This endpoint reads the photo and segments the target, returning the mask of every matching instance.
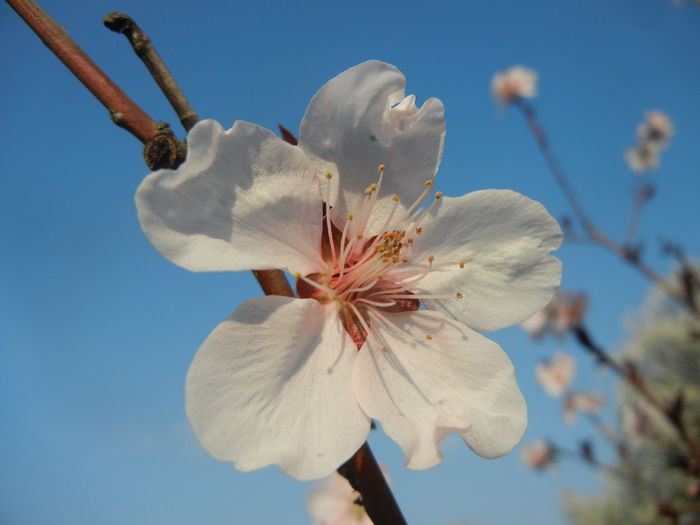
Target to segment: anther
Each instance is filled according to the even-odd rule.
[[[418,235],[420,235],[422,233],[423,229],[422,227],[418,227],[415,229],[415,233]]]
[[[385,171],[386,168],[385,165],[381,164],[378,166],[378,170],[382,172]]]
[[[459,292],[458,293],[457,291],[456,296],[458,299],[462,299],[463,298],[463,294]]]
[[[382,352],[386,352],[385,353],[389,352],[389,348],[387,346],[383,346],[385,347],[382,347]]]
[[[333,176],[333,174],[329,172],[326,172],[325,174],[325,178],[327,179],[331,179]]]
[[[352,214],[348,214],[346,218],[349,221],[353,220],[353,216]]]
[[[459,268],[462,269],[465,267],[465,264],[462,260],[459,264]]]
[[[433,338],[433,336],[429,334],[428,334],[424,337],[428,340],[432,340]]]
[[[399,198],[397,194],[395,194],[391,197],[393,201],[398,202],[399,200]]]
[[[408,258],[405,258],[405,257],[401,259],[402,263],[408,263]]]
[[[433,181],[431,180],[426,180],[424,183],[425,186],[428,187],[432,185],[433,183]]]
[[[427,257],[427,259],[429,263],[432,263],[434,261],[435,257],[431,255]]]
[[[358,239],[362,239],[363,238],[363,234],[360,233],[356,235],[357,240]]]
[[[442,191],[441,193],[440,191],[435,194],[435,199],[438,200],[442,197]]]

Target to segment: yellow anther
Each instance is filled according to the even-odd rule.
[[[425,336],[427,340],[432,340],[433,338],[433,336],[429,334],[428,334]]]
[[[432,180],[426,180],[424,183],[425,186],[427,187],[432,186],[433,182]]]
[[[301,277],[300,274],[301,273],[295,272],[292,274],[295,279],[299,279]]]
[[[327,179],[331,179],[333,176],[333,174],[329,172],[326,172],[325,174],[325,178]]]
[[[435,195],[435,199],[438,200],[442,197],[442,192],[437,192]]]
[[[389,352],[389,348],[387,346],[383,346],[385,347],[382,347],[382,352],[386,352],[385,353]]]
[[[458,299],[462,299],[463,298],[463,294],[459,292],[458,293],[457,291],[456,296]]]
[[[459,268],[462,269],[465,267],[465,263],[463,261],[459,263]]]
[[[361,239],[363,238],[363,234],[359,233],[361,234],[357,234],[356,237],[357,239]]]
[[[415,230],[416,234],[419,235],[422,233],[423,229],[422,227],[417,227]]]
[[[431,263],[434,261],[435,257],[431,255],[432,256],[428,256],[428,258],[427,258],[430,264]]]
[[[349,221],[353,220],[353,216],[352,214],[348,214],[346,218]]]
[[[386,168],[385,165],[381,164],[378,166],[378,170],[381,172],[385,171]]]
[[[403,264],[408,263],[408,258],[405,258],[405,257],[401,259]]]
[[[398,202],[399,200],[399,198],[397,194],[395,194],[391,197],[393,201]]]

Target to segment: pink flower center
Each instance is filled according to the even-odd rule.
[[[421,298],[439,298],[433,295],[419,294],[411,291],[433,268],[434,257],[429,256],[423,261],[416,261],[412,255],[414,239],[424,231],[420,225],[432,206],[441,198],[441,192],[435,193],[435,199],[427,208],[419,209],[420,204],[428,194],[433,181],[426,181],[424,191],[411,207],[399,210],[399,196],[392,196],[393,207],[384,220],[384,225],[378,234],[368,235],[368,228],[377,209],[377,199],[383,180],[384,167],[380,165],[378,182],[370,185],[365,191],[365,199],[356,214],[348,214],[343,224],[338,226],[331,220],[329,207],[324,204],[323,229],[320,252],[328,270],[297,277],[297,292],[300,298],[313,298],[322,304],[339,303],[341,322],[359,349],[367,338],[374,322],[381,322],[386,315],[419,310]],[[327,173],[326,178],[330,181],[332,175]],[[457,292],[456,297],[461,298],[461,294]],[[453,263],[464,267],[463,263]],[[340,222],[336,216],[335,222]]]

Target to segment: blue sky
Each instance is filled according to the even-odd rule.
[[[107,113],[4,3],[0,9],[2,143],[0,209],[0,399],[0,521],[13,524],[229,524],[310,523],[304,505],[308,484],[296,482],[274,467],[246,475],[211,459],[196,443],[183,412],[183,382],[192,355],[211,329],[244,300],[260,294],[250,273],[191,274],[163,260],[141,234],[132,197],[145,173],[140,143],[110,122]],[[676,135],[662,158],[662,168],[648,176],[660,190],[643,216],[641,229],[649,262],[663,273],[670,263],[659,255],[657,239],[662,235],[682,243],[691,255],[698,255],[697,198],[700,193],[700,75],[698,67],[700,8],[672,6],[671,0],[434,2],[296,2],[52,1],[42,3],[104,70],[154,118],[167,121],[183,136],[164,98],[123,39],[102,27],[101,18],[114,9],[130,14],[148,31],[201,118],[214,118],[228,128],[237,118],[274,128],[278,121],[295,130],[311,97],[324,82],[349,67],[370,58],[394,63],[408,78],[407,90],[421,101],[434,96],[445,102],[448,132],[438,187],[450,196],[486,188],[512,188],[540,201],[557,217],[568,210],[516,111],[499,112],[488,91],[493,72],[522,63],[540,72],[540,95],[535,102],[555,148],[592,217],[617,239],[624,234],[635,177],[622,160],[646,109],[662,109],[675,121]],[[378,458],[388,465],[397,497],[410,523],[420,525],[528,523],[563,524],[558,497],[567,488],[595,494],[599,480],[582,466],[567,464],[552,473],[536,476],[520,464],[517,451],[495,462],[476,457],[457,438],[445,441],[443,464],[426,472],[406,471],[398,447],[378,431],[370,438]],[[648,291],[648,283],[615,258],[595,247],[570,245],[558,251],[565,267],[563,287],[589,291],[592,304],[588,322],[597,339],[614,350],[625,338],[624,324]],[[517,326],[492,335],[511,356],[529,406],[530,424],[524,441],[546,436],[570,447],[592,431],[585,423],[565,427],[556,401],[546,396],[534,382],[533,367],[559,347],[581,357],[577,386],[611,388],[609,375],[596,371],[572,342],[532,344]]]

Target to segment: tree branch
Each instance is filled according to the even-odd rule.
[[[40,38],[43,42],[92,93],[108,110],[114,123],[127,130],[142,142],[146,143],[162,131],[162,125],[152,119],[135,103],[95,64],[75,42],[64,28],[53,20],[47,13],[32,0],[6,0],[9,4]]]
[[[143,62],[177,114],[184,128],[188,131],[199,121],[199,117],[191,106],[169,70],[151,42],[148,36],[133,19],[124,13],[113,12],[106,16],[103,21],[104,25],[111,30],[118,33],[124,34],[129,41],[134,51]]]

